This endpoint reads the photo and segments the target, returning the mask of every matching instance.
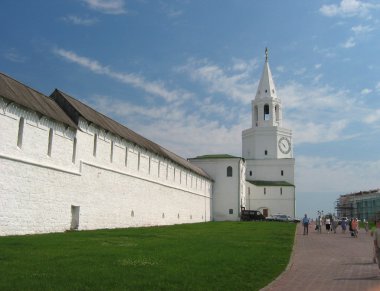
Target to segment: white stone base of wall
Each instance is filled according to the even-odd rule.
[[[164,225],[187,223],[196,223],[210,221],[210,197],[201,195],[162,184],[142,179],[89,164],[82,163],[80,172],[61,171],[53,168],[17,161],[2,157],[0,161],[0,236],[55,232],[62,232],[70,229],[78,218],[78,230]]]

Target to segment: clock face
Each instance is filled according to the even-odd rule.
[[[289,139],[285,137],[281,137],[278,142],[278,146],[281,152],[285,154],[288,154],[290,152],[291,148],[291,143]]]

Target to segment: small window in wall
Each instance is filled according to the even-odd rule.
[[[148,173],[151,174],[151,158],[149,155],[149,158],[148,163],[149,161],[148,169]]]
[[[97,139],[98,137],[96,133],[94,136],[94,141],[93,152],[93,156],[96,157],[97,151]]]
[[[229,209],[229,214],[233,214],[233,209]]]
[[[277,105],[276,104],[275,109],[276,121],[279,121],[279,106]]]
[[[268,155],[268,151],[266,149],[265,151],[265,155],[267,156]]]
[[[50,158],[51,156],[52,150],[53,134],[53,130],[51,127],[49,130],[48,145],[48,151],[47,153]]]
[[[280,191],[281,196],[283,194],[283,190],[281,186]]]
[[[250,195],[250,187],[248,187],[248,195]]]
[[[19,127],[18,131],[17,146],[20,148],[22,148],[23,136],[24,124],[25,122],[23,117],[21,117],[19,121]]]
[[[233,173],[233,170],[231,166],[228,166],[227,169],[227,177],[232,177]]]
[[[258,117],[258,109],[257,104],[254,108],[255,119],[256,125],[257,127]]]
[[[110,157],[110,161],[112,164],[113,160],[114,148],[114,141],[111,141]]]
[[[281,176],[284,176],[284,172],[285,171],[281,170]]]
[[[264,195],[266,195],[266,188],[264,188]]]
[[[128,165],[128,147],[126,147],[125,152],[125,167],[129,166]]]
[[[78,138],[74,137],[73,142],[73,148],[72,159],[72,163],[75,163],[76,159],[76,155],[77,143],[77,139]]]
[[[249,175],[252,176],[252,171],[251,172],[250,170]]]

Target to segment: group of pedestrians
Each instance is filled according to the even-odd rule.
[[[316,218],[315,223],[315,230],[320,233],[322,233],[322,229],[323,225],[325,226],[327,234],[328,233],[336,233],[337,231],[338,226],[340,225],[342,230],[342,233],[345,234],[348,226],[349,228],[350,233],[353,237],[357,237],[358,233],[359,225],[357,218],[352,219],[348,221],[349,220],[342,219],[339,225],[337,218],[333,216],[327,216],[323,218],[320,215]],[[307,215],[308,214],[305,214],[303,220],[302,218],[303,229],[303,233],[304,235],[308,235],[310,220]],[[367,225],[366,232],[368,228],[368,226]]]
[[[371,235],[374,238],[373,243],[373,262],[378,264],[380,270],[380,219],[376,221],[375,226],[371,230]],[[321,233],[322,224],[324,223],[326,227],[326,230],[328,233],[334,231],[336,234],[336,229],[338,225],[338,220],[333,218],[335,217],[327,218],[327,216],[323,222],[322,216],[318,216],[316,220],[316,230]],[[345,220],[345,219],[341,221],[340,225],[342,229],[342,233],[345,234],[348,226],[351,236],[356,237],[358,236],[359,224],[357,218],[354,218],[350,220]],[[303,235],[308,235],[309,226],[310,224],[310,220],[306,213],[302,219],[303,229]],[[365,227],[365,231],[368,232],[368,223],[366,220],[364,223]]]

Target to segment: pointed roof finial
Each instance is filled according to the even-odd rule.
[[[268,59],[268,49],[266,46],[265,51],[265,56],[266,54],[265,60],[267,63]]]

